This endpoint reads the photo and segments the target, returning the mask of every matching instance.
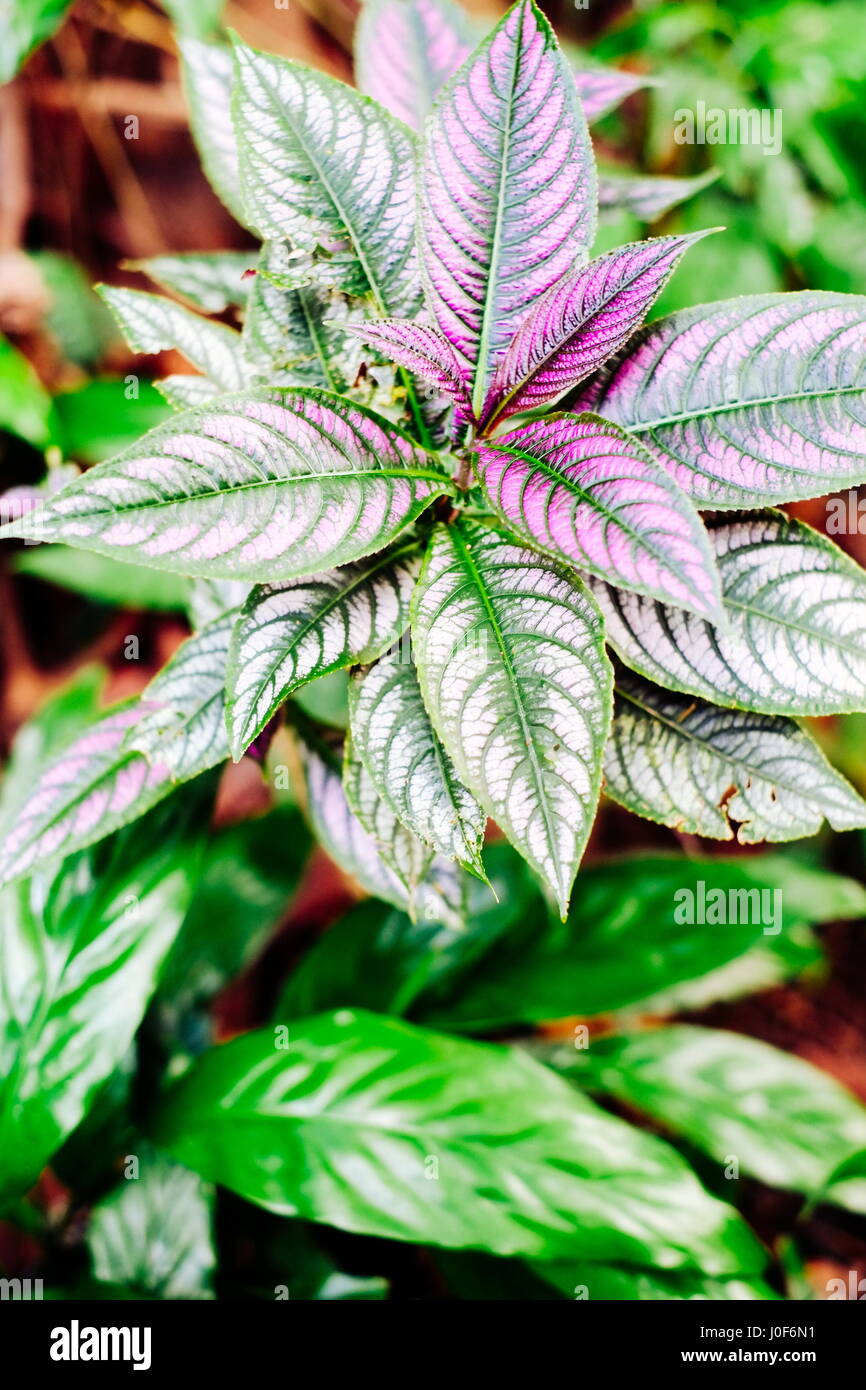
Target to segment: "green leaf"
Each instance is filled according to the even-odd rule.
[[[409,622],[409,601],[420,567],[420,550],[410,541],[396,548],[309,579],[255,587],[244,605],[234,629],[228,663],[226,715],[233,757],[237,760],[290,694],[307,682],[344,666],[372,661],[401,637]]]
[[[348,242],[342,288],[359,295],[370,293],[378,313],[411,316],[419,307],[420,293],[414,239],[414,141],[410,130],[376,103],[328,75],[272,55],[236,43],[237,78],[233,101],[243,192],[253,224],[264,238],[290,239],[294,247],[310,253]]]
[[[0,336],[0,430],[6,430],[26,440],[36,447],[41,447],[51,442],[53,431],[51,400],[27,359],[13,347],[4,337]]]
[[[352,746],[365,765],[375,787],[401,823],[432,849],[484,877],[481,851],[487,818],[473,797],[460,782],[450,758],[433,729],[423,701],[415,667],[408,652],[398,647],[367,670],[355,672],[349,683],[349,703]]]
[[[102,285],[100,289],[101,296],[115,315],[131,348],[137,352],[152,354],[176,348],[215,385],[227,392],[241,390],[246,383],[248,373],[244,369],[241,334],[223,324],[211,321],[168,299],[140,291]]]
[[[593,819],[600,787],[602,750],[610,722],[612,674],[604,653],[602,627],[598,612],[578,579],[565,568],[475,523],[460,522],[435,530],[413,601],[412,631],[420,685],[430,718],[464,785],[551,888],[563,914]]]
[[[183,920],[195,882],[210,805],[210,789],[199,786],[185,790],[136,826],[88,851],[3,892],[4,941],[0,964],[0,1144],[3,1156],[0,1184],[4,1202],[28,1189],[64,1139],[78,1125],[102,1085],[125,1055],[153,990],[159,966]]]
[[[75,390],[58,393],[54,398],[54,408],[57,418],[57,433],[66,457],[78,459],[88,464],[102,461],[140,438],[143,431],[161,423],[169,414],[164,398],[150,382],[133,377],[124,379],[95,378]]]
[[[276,1212],[301,1216],[358,1232],[449,1247],[472,1247],[543,1258],[576,1256],[705,1269],[708,1273],[752,1271],[763,1263],[760,1247],[732,1210],[706,1194],[674,1149],[599,1110],[553,1074],[518,1052],[451,1039],[375,1015],[344,1011],[291,1025],[287,1044],[279,1030],[252,1033],[200,1058],[164,1101],[155,1126],[158,1141],[195,1171]]]
[[[200,39],[208,38],[218,26],[225,0],[160,0],[182,34],[187,34]]]
[[[532,1262],[530,1266],[533,1272],[570,1299],[597,1301],[750,1301],[776,1300],[779,1296],[762,1280],[756,1277],[729,1279],[705,1276],[691,1271],[670,1272],[665,1270],[586,1262]]]
[[[223,397],[172,419],[113,460],[97,466],[26,517],[9,523],[0,534],[33,536],[41,540],[58,540],[123,559],[133,553],[135,561],[184,575],[273,581],[312,574],[383,549],[437,497],[453,491],[453,485],[437,464],[398,429],[371,412],[321,392],[298,391],[258,391]]]
[[[866,572],[829,540],[797,520],[770,511],[709,519],[708,533],[719,563],[727,628],[723,630],[687,612],[614,588],[590,576],[587,581],[602,608],[609,642],[628,665],[660,685],[701,696],[725,707],[753,709],[768,714],[811,715],[857,711],[866,705]]]
[[[4,39],[0,69],[0,83],[10,82],[26,58],[38,45],[50,38],[63,21],[65,14],[71,6],[71,0],[10,0],[3,13],[4,29]]]
[[[706,976],[764,942],[785,941],[803,922],[866,914],[866,893],[848,880],[804,870],[780,858],[706,859],[637,856],[621,858],[587,868],[578,876],[572,906],[565,927],[531,915],[494,946],[471,970],[420,1001],[416,1013],[430,1024],[460,1031],[490,1031],[521,1022],[603,1014],[649,1000],[684,981]],[[711,903],[711,894],[724,894],[722,926]]]
[[[205,377],[195,374],[173,374],[167,377],[156,380],[154,386],[168,404],[177,410],[184,411],[207,403],[220,395],[220,389]]]
[[[187,603],[189,584],[182,577],[64,546],[48,545],[20,550],[13,558],[12,567],[16,572],[35,577],[86,596],[97,601],[134,609],[151,609],[159,611],[182,611]]]
[[[216,314],[223,313],[228,307],[240,307],[246,303],[251,281],[244,276],[256,267],[257,253],[253,251],[233,251],[226,251],[168,254],[127,263],[128,268],[142,272],[163,288],[178,295],[203,312]]]
[[[236,139],[231,117],[231,100],[234,72],[232,54],[227,46],[187,37],[180,41],[181,71],[189,110],[191,130],[205,174],[221,201],[239,223],[245,226],[245,213],[241,192]]]
[[[199,880],[186,917],[161,972],[158,995],[180,1009],[212,996],[250,962],[287,910],[297,888],[312,843],[299,811],[293,806],[279,806],[264,815],[217,830],[208,841]]]
[[[125,1285],[149,1297],[173,1300],[213,1298],[212,1284],[216,1261],[212,1230],[214,1193],[199,1177],[142,1143],[134,1154],[140,1166],[136,1175],[125,1180],[92,1209],[86,1239],[92,1261],[94,1277],[102,1283]]]
[[[741,1172],[776,1187],[818,1194],[831,1174],[848,1155],[866,1145],[866,1108],[832,1078],[800,1058],[747,1037],[714,1029],[677,1025],[619,1037],[594,1039],[585,1054],[587,1084],[627,1102],[676,1134],[681,1135],[723,1165],[736,1158]]]
[[[788,840],[817,834],[826,819],[836,830],[866,826],[866,805],[848,782],[834,770],[812,739],[791,719],[727,709],[666,691],[625,674],[617,682],[612,733],[604,754],[605,793],[637,814],[686,832],[743,843]]]

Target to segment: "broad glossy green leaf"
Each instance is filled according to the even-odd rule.
[[[566,926],[532,917],[508,933],[472,970],[421,1001],[415,1012],[433,1025],[461,1031],[490,1031],[516,1023],[606,1013],[651,999],[730,963],[764,942],[784,941],[803,923],[865,914],[866,893],[850,880],[802,869],[780,858],[710,859],[634,856],[587,867],[578,877]]]
[[[71,7],[72,0],[10,0],[3,13],[4,26],[2,56],[0,60],[0,83],[9,83],[32,50],[51,36],[62,22],[67,10]]]
[[[817,1194],[841,1162],[866,1144],[866,1107],[830,1076],[800,1058],[747,1037],[714,1029],[677,1025],[619,1037],[595,1039],[582,1057],[586,1062],[585,1083],[616,1096],[705,1151],[722,1165],[736,1157],[742,1173],[755,1176],[772,1186]]]
[[[90,464],[100,462],[132,443],[146,430],[159,424],[168,417],[169,411],[165,399],[154,385],[133,375],[126,378],[101,377],[92,379],[76,389],[59,393],[54,398],[54,409],[57,419],[57,433],[65,456]]]
[[[117,319],[131,348],[135,351],[150,354],[176,348],[216,386],[227,392],[242,390],[248,378],[242,354],[242,341],[239,333],[223,324],[210,320],[165,297],[125,288],[102,286],[99,291]]]
[[[183,611],[188,599],[189,583],[180,576],[65,546],[46,545],[22,550],[15,555],[12,565],[15,571],[47,581],[97,601],[134,609],[153,609],[159,611]]]
[[[602,750],[610,722],[612,674],[605,656],[600,616],[577,577],[560,565],[480,525],[464,521],[436,528],[412,602],[414,652],[423,699],[437,734],[454,763],[458,777],[550,887],[563,914],[594,815],[600,784]]]
[[[166,1097],[154,1124],[158,1140],[193,1170],[278,1213],[295,1214],[353,1231],[444,1246],[553,1258],[574,1255],[722,1272],[753,1271],[763,1263],[760,1247],[730,1207],[708,1196],[674,1149],[601,1111],[523,1053],[451,1039],[376,1015],[343,1011],[290,1025],[287,1044],[279,1030],[255,1032],[203,1056]]]
[[[378,312],[409,316],[418,308],[420,297],[414,237],[414,142],[411,131],[382,107],[332,77],[282,58],[236,44],[237,77],[233,105],[244,197],[252,223],[264,238],[290,239],[294,247],[311,253],[321,249],[333,252],[342,242],[347,249],[338,253],[345,266],[342,288],[359,295],[370,293]]]
[[[19,436],[38,448],[50,443],[53,433],[51,400],[30,364],[4,337],[0,336],[0,429]]]
[[[423,701],[417,674],[409,652],[398,647],[366,670],[354,672],[349,684],[349,705],[353,748],[365,765],[375,787],[401,823],[433,850],[483,876],[481,851],[487,818],[470,792],[461,784],[450,758],[433,729]]]
[[[141,1141],[133,1151],[138,1163],[137,1175],[125,1179],[91,1211],[86,1237],[95,1278],[103,1283],[124,1285],[146,1296],[172,1300],[213,1298],[212,1285],[216,1262],[213,1234],[213,1190],[196,1175]]]
[[[588,1262],[561,1261],[557,1262],[532,1262],[530,1267],[535,1274],[571,1300],[606,1301],[772,1301],[780,1297],[762,1280],[756,1277],[729,1279],[705,1276],[691,1271],[668,1272],[664,1270]]]
[[[35,536],[126,559],[189,576],[273,581],[317,573],[383,549],[437,497],[453,491],[453,484],[436,462],[399,430],[374,413],[319,391],[258,391],[223,397],[171,419],[115,459],[95,467],[30,514],[5,526],[0,534]]]
[[[127,1051],[154,988],[159,967],[186,914],[197,875],[211,799],[211,789],[198,784],[183,791],[138,824],[95,847],[2,892],[4,929],[0,954],[0,1188],[4,1202],[28,1189],[67,1135],[78,1125],[99,1089]]]
[[[264,815],[220,829],[212,834],[206,847],[201,872],[188,913],[161,972],[158,997],[180,1007],[211,997],[250,962],[287,910],[301,879],[303,867],[311,848],[311,839],[299,811],[293,806],[279,806]]]
[[[723,706],[756,710],[769,714],[814,715],[855,711],[866,707],[866,572],[828,539],[797,520],[771,511],[712,518],[707,530],[718,561],[727,627],[725,631],[687,612],[614,588],[590,576],[587,581],[602,608],[609,642],[628,665],[660,685],[700,696]]]
[[[245,603],[233,633],[227,673],[227,719],[233,755],[237,760],[288,696],[311,679],[352,664],[372,661],[402,636],[409,620],[409,599],[420,569],[421,555],[417,545],[411,541],[379,554],[307,579],[255,587]]]
[[[866,803],[828,761],[817,745],[792,719],[727,709],[665,690],[624,673],[617,682],[613,727],[604,758],[605,793],[637,814],[687,832],[744,843],[791,840],[816,834],[826,819],[835,830],[866,826]]]

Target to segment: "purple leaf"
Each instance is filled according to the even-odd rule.
[[[489,426],[494,420],[547,405],[600,368],[615,352],[619,351],[640,324],[688,246],[709,233],[701,232],[691,235],[664,237],[622,246],[565,277],[539,300],[517,331],[499,363],[484,409],[483,424]]]
[[[413,129],[420,131],[441,86],[458,70],[473,48],[464,11],[448,0],[368,0],[361,9],[355,41],[355,60],[358,86],[361,91],[373,97]]]
[[[599,173],[598,203],[600,215],[630,213],[644,222],[651,223],[657,220],[674,207],[702,191],[720,177],[720,170],[713,169],[692,177],[669,176],[646,174],[621,174],[604,170]]]
[[[591,122],[606,114],[636,92],[652,85],[654,81],[646,75],[609,68],[575,69],[574,78],[586,119]]]
[[[444,89],[430,119],[423,163],[421,202],[422,256],[430,303],[438,325],[474,378],[473,403],[476,414],[485,397],[491,372],[532,302],[574,265],[594,239],[596,178],[588,132],[570,69],[559,50],[551,26],[529,0],[519,0]]]
[[[422,377],[450,399],[456,407],[456,426],[463,426],[473,418],[464,374],[448,339],[435,328],[407,320],[380,320],[368,324],[347,326],[346,331],[362,339],[377,349],[388,359]]]
[[[866,296],[804,290],[797,293],[754,295],[681,311],[647,326],[582,397],[582,405],[629,429],[701,507],[742,507],[814,497],[866,480]]]
[[[559,559],[605,577],[610,583],[665,600],[718,620],[721,600],[719,578],[704,528],[687,497],[631,436],[598,417],[558,414],[478,445],[479,471],[483,488],[494,510],[515,532]]]

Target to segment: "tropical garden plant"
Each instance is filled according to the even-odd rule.
[[[739,1035],[686,1025],[630,1030],[629,1009],[665,1015],[814,965],[814,924],[864,913],[866,895],[854,882],[788,857],[646,855],[580,866],[601,796],[683,834],[753,846],[866,826],[866,805],[799,720],[866,709],[866,575],[837,545],[778,509],[866,479],[866,299],[812,290],[721,300],[643,324],[678,263],[708,231],[655,237],[594,256],[599,185],[586,118],[631,90],[626,74],[575,71],[533,0],[519,0],[479,43],[446,0],[372,0],[358,29],[358,91],[313,69],[247,47],[184,41],[185,78],[203,166],[226,205],[262,242],[261,251],[161,257],[144,268],[179,300],[119,287],[101,291],[136,351],[178,348],[201,371],[159,383],[178,412],[112,460],[6,498],[5,536],[89,552],[116,580],[159,570],[181,585],[194,632],[139,697],[100,712],[96,678],[86,673],[22,731],[4,786],[4,1082],[0,1084],[1,1194],[13,1214],[46,1163],[68,1173],[108,1123],[111,1153],[141,1156],[139,1182],[100,1189],[88,1236],[95,1280],[174,1298],[211,1289],[210,1183],[281,1216],[436,1248],[442,1277],[457,1296],[774,1298],[766,1251],[738,1212],[730,1180],[742,1174],[862,1212],[866,1112],[847,1091],[800,1061]],[[330,858],[367,896],[289,975],[270,1024],[217,1047],[195,1031],[203,1000],[248,957],[251,937],[219,883],[225,865],[240,861],[254,881],[252,918],[264,924],[306,845],[295,802]],[[261,764],[278,804],[260,822],[208,835],[216,768],[248,756]],[[134,1138],[115,1105],[148,1003],[171,1039],[162,1077],[139,1088]],[[541,1020],[614,1014],[619,1026],[588,1045],[491,1045]],[[725,902],[781,894],[773,919],[675,914],[676,894],[707,887]],[[123,1231],[178,1210],[170,1271],[131,1261]],[[325,717],[315,682],[348,670],[348,729]],[[313,1279],[320,1296],[382,1296],[378,1281]],[[590,1098],[592,1093],[649,1115],[676,1143],[646,1132]],[[517,1258],[486,1266],[453,1250]],[[282,1268],[312,1265],[294,1244]],[[243,328],[210,317],[234,305]]]

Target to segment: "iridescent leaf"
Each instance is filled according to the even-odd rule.
[[[652,223],[683,202],[693,197],[715,182],[720,176],[720,170],[709,170],[702,174],[690,177],[643,174],[621,174],[605,169],[599,169],[598,204],[600,218],[619,216],[626,212],[646,223]]]
[[[361,9],[355,36],[355,66],[359,89],[374,98],[413,129],[420,131],[441,87],[457,70],[472,50],[473,44],[465,12],[450,0],[366,0]]]
[[[360,558],[389,544],[435,497],[452,491],[448,478],[405,435],[373,413],[324,393],[274,390],[224,397],[169,420],[115,459],[95,467],[32,514],[6,525],[5,535],[36,535],[123,558],[192,576],[278,580],[313,573]]]
[[[384,109],[331,76],[236,43],[238,80],[233,105],[244,195],[252,220],[263,237],[290,241],[302,251],[337,250],[347,242],[345,289],[358,294],[370,293],[379,312],[410,315],[418,308],[419,296],[414,234],[414,142],[410,131]]]
[[[596,174],[588,132],[570,71],[547,21],[530,0],[519,0],[443,91],[428,124],[421,184],[421,248],[431,307],[439,327],[452,344],[468,378],[474,378],[472,397],[476,414],[484,400],[494,364],[534,300],[568,271],[593,241],[595,225]]]
[[[779,513],[769,511],[748,516],[711,519],[707,528],[719,565],[727,627],[722,630],[689,613],[613,588],[590,576],[589,581],[605,616],[608,639],[627,664],[658,684],[702,696],[724,706],[793,715],[817,715],[866,709],[866,573],[826,538]]]
[[[223,324],[208,320],[178,304],[160,296],[119,287],[101,286],[100,293],[115,315],[131,348],[136,352],[155,353],[176,348],[213,383],[225,391],[239,390],[244,386],[247,375],[244,369],[240,334]]]
[[[453,402],[457,410],[456,421],[458,426],[465,425],[472,417],[471,404],[462,372],[450,342],[444,335],[428,325],[406,320],[380,320],[362,325],[350,327],[346,330],[380,351],[382,355],[425,379]]]
[[[591,68],[575,67],[574,78],[585,116],[591,122],[601,118],[635,93],[653,84],[653,79],[644,74],[606,67]]]
[[[568,274],[539,299],[518,329],[499,363],[483,411],[483,422],[486,427],[515,413],[539,409],[553,401],[600,368],[615,353],[620,350],[640,324],[688,246],[709,233],[701,232],[687,236],[663,237],[625,245]]]
[[[349,702],[353,747],[366,766],[378,792],[402,823],[446,858],[454,859],[474,872],[483,874],[480,855],[487,818],[473,797],[460,782],[452,762],[433,729],[423,701],[415,667],[408,653],[399,649],[384,656],[368,670],[355,673],[350,681]]]
[[[813,497],[863,481],[866,471],[866,296],[805,291],[797,293],[756,295],[681,311],[645,328],[585,399],[593,409],[637,434],[652,454],[699,504],[720,508]]]
[[[588,569],[612,583],[658,597],[710,617],[721,617],[719,579],[704,527],[688,498],[632,437],[597,416],[556,414],[477,445],[478,471],[485,495],[493,509],[514,532],[567,564]]]
[[[399,638],[407,626],[409,599],[420,568],[420,552],[413,543],[304,580],[255,587],[235,625],[228,665],[226,714],[233,756],[237,759],[292,692],[309,680],[354,663],[371,662]]]
[[[604,654],[602,626],[597,609],[576,577],[563,567],[476,524],[461,521],[435,530],[413,602],[412,630],[420,685],[434,728],[453,761],[461,781],[550,886],[563,914],[591,824],[600,787],[602,749],[610,723],[612,676]]]
[[[826,819],[836,831],[866,826],[866,805],[851,785],[830,766],[820,749],[794,721],[784,717],[731,710],[664,690],[624,674],[617,682],[613,729],[604,756],[605,793],[638,815],[690,833],[743,843],[789,840],[817,834]]]

